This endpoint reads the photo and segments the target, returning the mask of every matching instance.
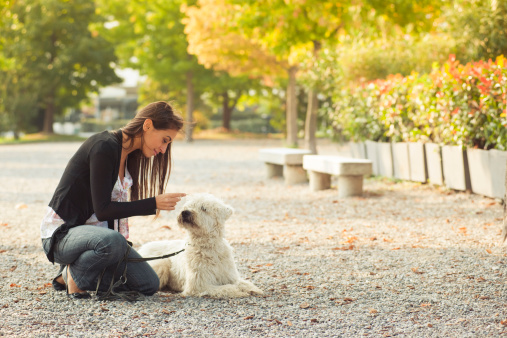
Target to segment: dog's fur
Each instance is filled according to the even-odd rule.
[[[233,208],[210,194],[195,194],[189,197],[178,217],[178,225],[186,230],[188,235],[186,241],[181,240],[159,241],[147,243],[140,248],[138,252],[144,257],[152,257],[159,256],[185,249],[185,251],[170,258],[148,261],[160,278],[160,289],[181,292],[185,296],[208,296],[216,298],[243,297],[252,294],[262,294],[262,291],[250,282],[240,278],[233,258],[232,249],[224,237],[224,223],[233,214]]]

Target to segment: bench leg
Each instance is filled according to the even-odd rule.
[[[284,166],[270,163],[265,163],[266,165],[266,170],[267,178],[279,177],[283,176],[283,167]]]
[[[313,171],[309,171],[310,187],[311,191],[317,191],[321,190],[328,189],[331,187],[331,175],[323,173],[321,173]]]
[[[338,177],[338,189],[339,197],[361,196],[363,191],[363,175],[357,176],[345,176],[343,175]]]
[[[284,165],[283,170],[283,175],[285,179],[285,184],[288,185],[298,184],[307,182],[307,177],[306,172],[303,168],[302,165]]]

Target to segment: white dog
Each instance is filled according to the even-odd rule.
[[[233,257],[232,248],[224,238],[224,223],[233,214],[233,208],[210,194],[195,194],[190,196],[178,217],[178,224],[187,231],[188,236],[186,240],[157,241],[145,244],[138,251],[141,256],[146,257],[162,256],[185,248],[185,251],[175,256],[164,259],[148,261],[159,277],[160,281],[160,288],[180,292],[185,296],[208,296],[217,298],[228,297],[243,297],[252,294],[262,294],[262,291],[250,282],[240,278]]]

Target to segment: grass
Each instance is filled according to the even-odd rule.
[[[0,145],[23,144],[29,143],[50,142],[68,142],[79,141],[83,141],[87,139],[76,135],[70,135],[50,134],[36,133],[34,134],[27,134],[17,140],[13,138],[4,138],[0,137]]]

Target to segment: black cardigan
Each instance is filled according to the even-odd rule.
[[[151,215],[156,213],[156,202],[154,197],[136,201],[126,202],[111,202],[111,192],[118,178],[122,147],[122,134],[119,130],[112,132],[106,131],[93,135],[84,142],[69,162],[58,185],[49,205],[63,220],[64,224],[55,231],[51,239],[50,249],[47,256],[50,261],[54,263],[54,256],[53,252],[55,244],[64,237],[70,228],[84,224],[89,217],[95,213],[99,221],[108,221],[109,225],[116,219],[126,218],[131,216],[144,215]]]

